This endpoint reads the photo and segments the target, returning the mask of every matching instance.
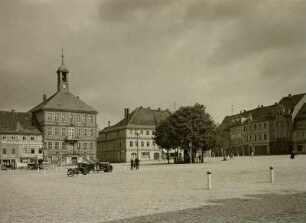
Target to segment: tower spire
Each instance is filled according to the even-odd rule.
[[[62,60],[62,65],[64,65],[64,49],[62,49],[62,56],[61,54]]]

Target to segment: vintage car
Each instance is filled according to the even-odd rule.
[[[94,163],[78,163],[77,167],[73,168],[69,168],[67,171],[67,175],[71,177],[72,176],[79,174],[87,175],[90,171],[97,172],[103,171],[104,172],[112,172],[113,170],[113,166],[108,162],[96,162]]]

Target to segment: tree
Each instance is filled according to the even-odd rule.
[[[202,154],[202,159],[201,160],[203,163],[203,154],[205,150],[209,150],[215,145],[216,141],[216,125],[213,120],[211,116],[206,112],[205,106],[197,103],[193,106],[182,107],[164,121],[157,126],[155,136],[155,141],[157,145],[168,150],[172,149],[176,149],[180,148],[189,151],[188,149],[190,144],[192,145],[192,151],[189,155],[189,159],[194,158],[193,154],[198,150],[200,150]]]

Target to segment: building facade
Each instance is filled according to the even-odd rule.
[[[57,70],[57,93],[48,98],[43,94],[43,101],[38,105],[29,111],[33,114],[33,117],[39,128],[43,133],[44,147],[44,152],[49,163],[54,163],[63,162],[68,164],[77,162],[82,157],[89,160],[96,160],[96,155],[97,123],[96,121],[97,111],[93,108],[84,102],[78,97],[69,92],[69,70],[64,65],[63,59],[62,64]]]
[[[296,112],[297,110],[301,110],[301,104],[304,104],[305,94],[300,94],[298,95],[289,95],[281,99],[279,102],[269,106],[259,106],[255,109],[240,112],[239,114],[225,117],[218,129],[219,133],[223,136],[223,142],[220,149],[224,152],[228,154],[232,153],[238,155],[249,155],[254,154],[258,155],[279,154],[284,154],[288,153],[288,148],[292,147],[294,143],[294,139],[293,135],[297,132],[304,131],[305,129],[303,118],[299,119],[300,115],[297,116],[293,114],[301,114]],[[300,135],[300,133],[296,133],[296,135]]]
[[[12,110],[11,112],[4,111],[0,111],[0,164],[1,168],[11,168],[15,169],[19,166],[27,166],[27,164],[33,163],[37,164],[43,162],[44,155],[43,150],[43,135],[42,133],[33,122],[31,113],[26,113],[16,112]]]
[[[156,126],[163,120],[167,118],[171,113],[167,110],[155,110],[148,108],[143,108],[141,107],[136,109],[131,113],[129,113],[129,109],[125,109],[125,116],[120,122],[115,125],[106,127],[101,131],[99,132],[97,152],[97,157],[100,161],[119,162],[126,162],[137,157],[142,161],[160,161],[162,157],[162,152],[159,147],[155,144],[153,139]]]

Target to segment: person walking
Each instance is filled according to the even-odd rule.
[[[134,168],[134,161],[132,157],[130,163],[131,167],[130,167],[132,171]]]
[[[288,149],[290,154],[290,158],[292,159],[296,158],[295,157],[294,151],[292,147],[288,147],[290,148]]]
[[[138,158],[136,158],[135,161],[135,166],[136,170],[139,170],[139,167],[140,163]]]

